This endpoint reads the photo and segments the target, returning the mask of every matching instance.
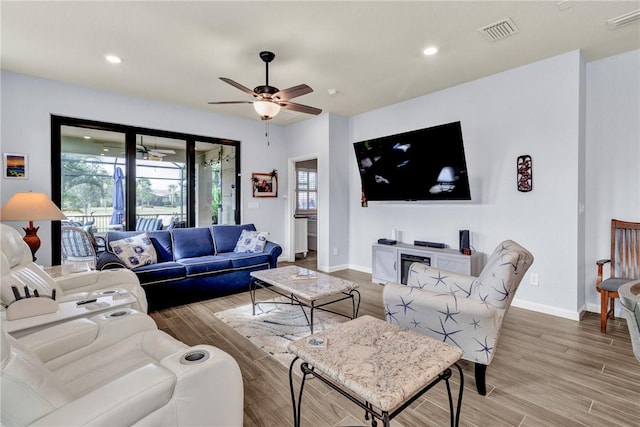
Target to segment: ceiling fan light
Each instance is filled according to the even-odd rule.
[[[280,111],[281,107],[276,103],[268,101],[255,101],[253,104],[255,110],[260,116],[264,120],[269,120],[277,115]]]

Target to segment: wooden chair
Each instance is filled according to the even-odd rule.
[[[624,284],[636,279],[640,279],[640,223],[611,219],[611,248],[610,259],[604,259],[596,261],[597,269],[597,275],[596,288],[601,296],[601,332],[606,333],[607,318],[615,319],[615,299],[619,298],[618,289]],[[603,268],[605,264],[610,264],[610,277],[603,280]]]

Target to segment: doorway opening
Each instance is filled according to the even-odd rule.
[[[309,158],[293,160],[294,191],[291,209],[293,216],[292,238],[293,246],[291,257],[294,262],[304,261],[311,268],[317,268],[318,231],[318,175],[317,158]]]

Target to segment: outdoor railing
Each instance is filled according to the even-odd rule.
[[[94,233],[106,233],[110,228],[111,214],[105,215],[73,215],[65,214],[68,221],[73,221],[88,225],[92,221],[92,229]],[[186,221],[186,215],[182,215],[175,213],[171,214],[176,222]],[[156,219],[159,214],[141,214],[136,216],[149,219]]]

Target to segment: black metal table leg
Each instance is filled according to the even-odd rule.
[[[298,400],[296,405],[295,391],[293,381],[293,371],[296,361],[300,359],[296,356],[291,363],[289,370],[289,380],[292,403],[293,411],[293,415],[294,427],[300,427],[301,423],[301,403],[303,392],[304,386],[306,379],[307,374],[304,369],[301,368],[303,374],[299,392]],[[306,365],[306,362],[303,362],[303,365]]]
[[[310,333],[313,334],[314,332],[314,314],[315,302],[313,301],[311,302],[310,313],[310,322],[309,327],[310,325]]]
[[[249,287],[252,304],[252,315],[256,316],[255,315],[255,294],[257,285],[255,281],[258,279],[252,278],[251,277]]]
[[[359,291],[354,289],[350,293],[350,294],[352,301],[352,312],[353,314],[352,319],[355,319],[358,315],[361,298]],[[357,295],[357,305],[355,300],[354,295]]]
[[[464,378],[462,370],[460,366],[456,363],[453,365],[458,369],[460,378],[460,383],[457,402],[457,407],[454,412],[453,397],[451,392],[451,388],[449,380],[451,376],[451,371],[449,368],[449,374],[445,378],[445,382],[448,395],[450,415],[450,423],[451,427],[459,427],[462,398],[464,386]]]
[[[460,422],[460,417],[462,400],[463,396],[464,384],[464,377],[462,369],[458,364],[459,363],[455,363],[454,366],[458,369],[460,380],[459,390],[458,397],[456,413],[455,420],[455,427],[458,427]]]

